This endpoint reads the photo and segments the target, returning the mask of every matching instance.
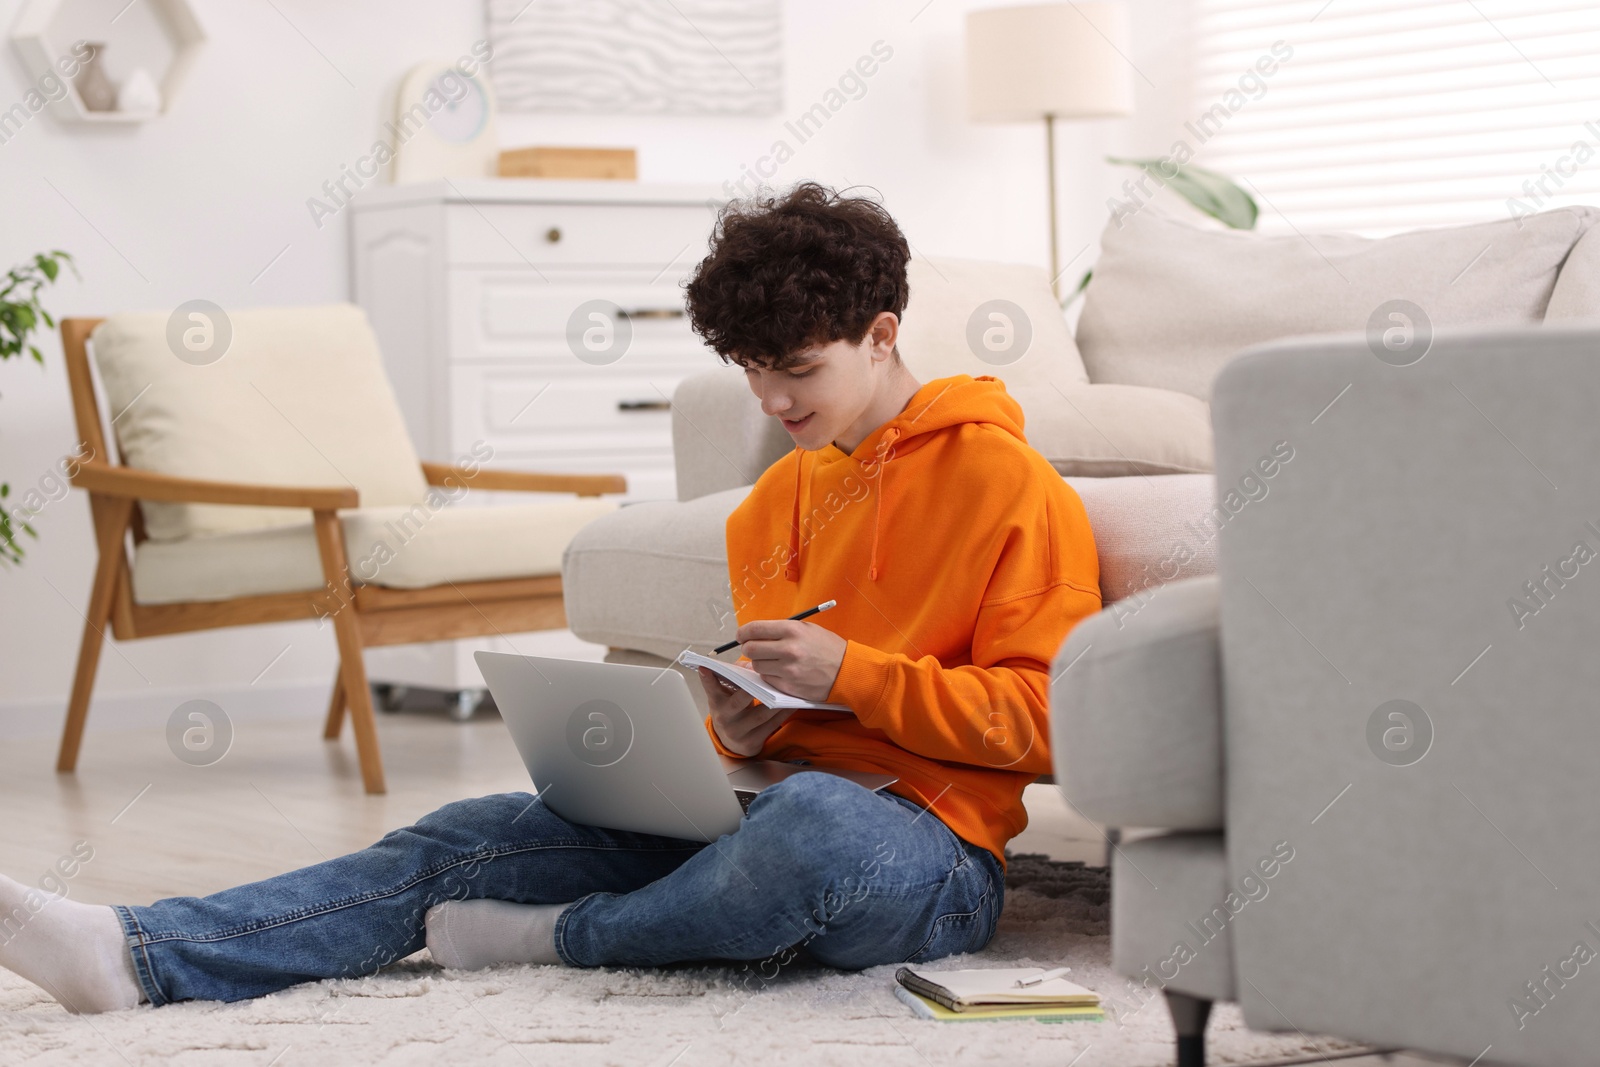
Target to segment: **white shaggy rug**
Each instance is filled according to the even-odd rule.
[[[0,970],[0,1064],[53,1064],[295,1067],[314,1064],[454,1065],[485,1067],[555,1064],[565,1067],[691,1067],[706,1065],[871,1064],[875,1067],[927,1067],[944,1064],[1003,1064],[1007,1067],[1163,1067],[1173,1062],[1173,1035],[1164,1004],[1153,998],[1118,1022],[1049,1024],[1031,1021],[948,1023],[918,1020],[892,994],[894,965],[848,974],[793,961],[776,973],[701,966],[654,970],[577,969],[521,966],[445,975],[423,951],[371,977],[301,985],[258,1000],[234,1003],[193,1002],[93,1016],[73,1017],[33,986]],[[1074,980],[1131,1006],[1142,1003],[1132,983],[1111,972],[1104,870],[1013,856],[1005,909],[997,935],[983,953],[940,960],[936,967],[1069,965]],[[1247,1031],[1232,1004],[1215,1009],[1208,1030],[1208,1063],[1268,1063],[1358,1047],[1338,1040]]]

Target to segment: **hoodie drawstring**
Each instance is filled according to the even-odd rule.
[[[878,462],[878,489],[874,512],[873,536],[868,578],[876,582],[879,574],[877,559],[882,502],[885,486],[887,463],[884,455],[901,435],[902,431],[897,427],[890,427],[876,448]],[[794,491],[788,560],[784,573],[786,579],[792,582],[798,582],[800,573],[799,563],[800,549],[800,508],[799,504],[805,451],[797,446],[796,478]]]
[[[886,433],[876,450],[879,461],[878,482],[878,490],[874,516],[873,537],[868,578],[876,582],[878,576],[877,555],[879,535],[879,520],[881,516],[881,507],[886,488],[887,461],[884,457],[884,453],[899,438],[901,430],[897,427],[891,427]]]
[[[801,473],[804,460],[804,450],[796,446],[797,455],[793,510],[791,521],[791,532],[788,561],[785,570],[785,578],[792,582],[797,582],[799,577],[799,529],[800,517],[799,500],[801,484]]]

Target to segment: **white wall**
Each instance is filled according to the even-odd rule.
[[[0,199],[5,217],[0,269],[44,249],[62,247],[77,256],[82,276],[46,292],[46,306],[59,316],[171,307],[202,297],[226,307],[347,300],[346,217],[315,228],[305,201],[374,140],[404,71],[425,56],[456,57],[485,34],[481,2],[197,0],[209,41],[171,113],[139,126],[100,129],[39,114],[0,150]],[[769,181],[780,186],[807,176],[838,186],[863,183],[879,190],[918,252],[1048,264],[1042,125],[976,126],[963,117],[962,30],[965,9],[989,5],[951,0],[807,0],[787,4],[784,113],[769,119],[501,115],[503,145],[582,144],[637,147],[642,181],[728,181],[768,151],[775,137],[880,38],[894,50],[860,99],[851,101]],[[57,731],[75,659],[94,556],[86,499],[77,491],[40,513],[24,567],[0,571],[0,707]],[[132,642],[104,653],[95,704],[169,708],[189,696],[248,692],[258,705],[327,689],[334,666],[331,631],[300,623]],[[1057,127],[1062,259],[1093,241],[1104,224],[1106,199],[1130,172],[1100,163],[1105,154],[1164,152],[1186,114],[1185,0],[1132,0],[1138,117]],[[0,367],[0,476],[18,492],[33,485],[76,443],[58,340],[45,336],[46,368],[13,360]],[[11,49],[0,55],[0,110],[21,99],[30,81]],[[1093,260],[1092,247],[1066,272],[1069,286]],[[9,26],[22,4],[0,1],[0,24]]]

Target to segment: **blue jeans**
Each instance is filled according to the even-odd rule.
[[[174,897],[145,906],[116,906],[144,993],[154,1006],[187,998],[230,1001],[263,995],[300,982],[369,974],[424,947],[426,910],[446,900],[480,898],[544,904],[572,902],[556,920],[555,950],[569,965],[649,966],[696,960],[745,961],[744,976],[768,978],[801,952],[824,965],[850,969],[978,951],[992,938],[1003,903],[1003,872],[993,853],[964,841],[916,803],[823,773],[803,772],[763,791],[754,799],[738,830],[710,844],[568,823],[526,792],[500,794],[450,803],[358,852],[202,898]]]

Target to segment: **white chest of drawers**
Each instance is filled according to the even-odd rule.
[[[629,481],[625,502],[676,498],[671,446],[670,398],[682,378],[717,365],[717,359],[690,330],[684,310],[682,280],[707,252],[717,209],[726,199],[715,186],[527,179],[457,179],[366,190],[352,205],[350,254],[354,300],[367,311],[416,449],[424,459],[452,463],[487,445],[493,452],[487,465],[526,470],[622,473]],[[517,645],[514,639],[478,639],[368,651],[369,671],[376,681],[458,690],[482,685],[470,650]],[[493,504],[495,494],[473,492],[461,505]]]

